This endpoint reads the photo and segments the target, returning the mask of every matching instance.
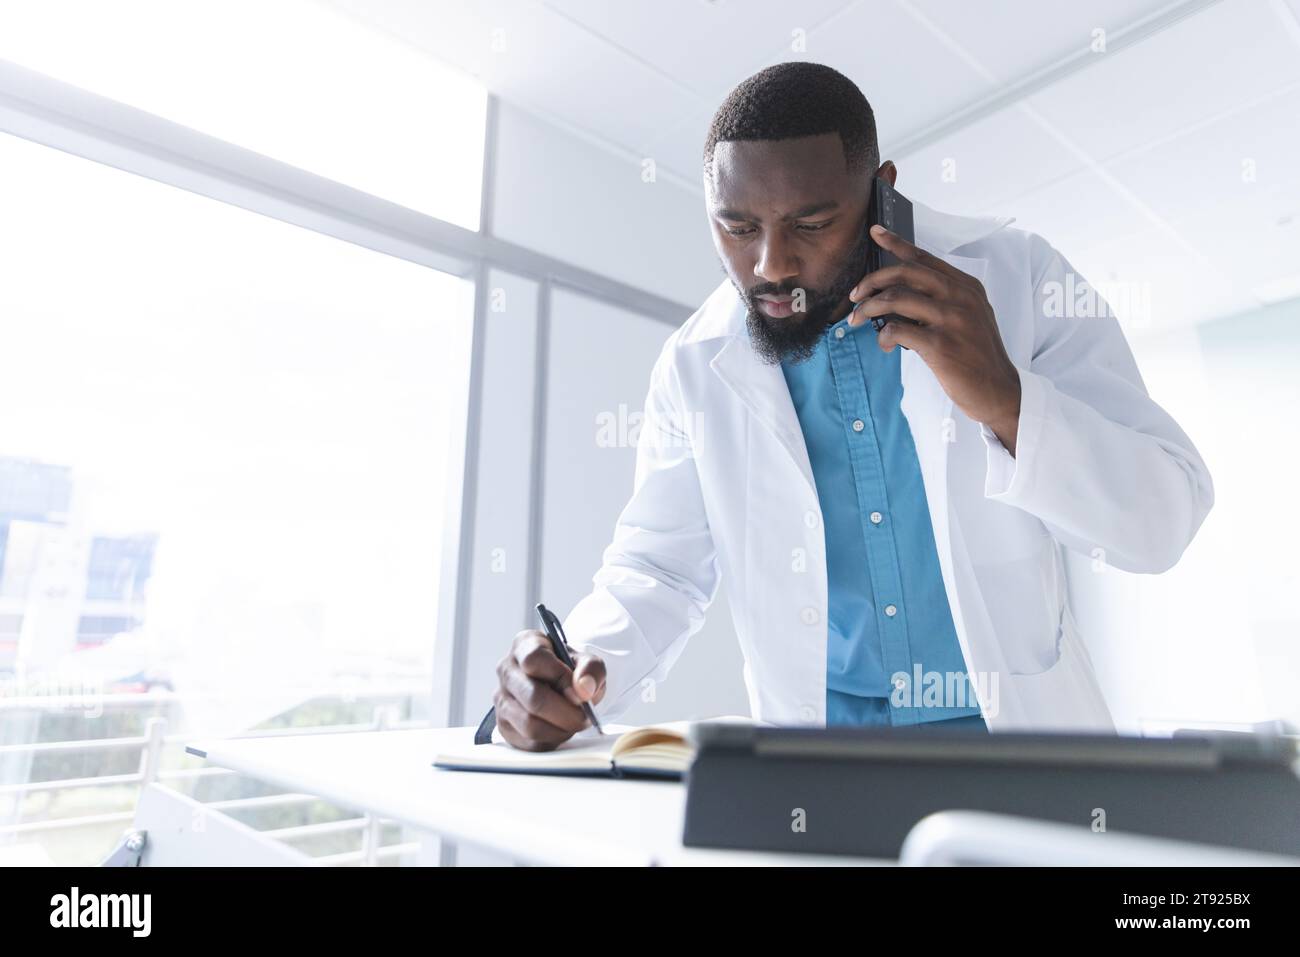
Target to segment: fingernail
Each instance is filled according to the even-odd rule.
[[[849,294],[849,299],[856,301],[860,293],[860,286],[855,286]]]
[[[584,694],[589,696],[594,693],[596,687],[596,683],[592,677],[585,675],[578,680],[577,685]]]
[[[882,226],[878,224],[873,225],[871,230],[873,234],[878,235],[885,235],[888,231]]]

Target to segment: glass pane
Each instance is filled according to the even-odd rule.
[[[429,696],[450,409],[462,388],[473,291],[466,281],[5,135],[0,135],[0,316],[5,336],[5,372],[0,383],[0,745],[141,736],[151,715],[168,720],[167,768],[179,765],[181,741],[269,726],[368,722],[381,699],[406,709]],[[92,862],[124,827],[122,821],[60,830],[12,830],[60,818],[131,811],[136,785],[24,791],[35,782],[136,773],[142,750],[138,744],[91,750],[0,750],[0,837],[38,842],[59,862]]]
[[[470,229],[478,229],[486,97],[484,87],[403,42],[309,0],[114,0],[44,0],[0,3],[0,57],[222,139]]]

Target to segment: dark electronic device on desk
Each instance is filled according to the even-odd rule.
[[[1294,737],[1213,733],[1165,738],[1144,738],[1097,734],[1007,732],[990,735],[908,728],[771,728],[737,725],[703,725],[695,731],[696,758],[689,771],[683,844],[693,846],[898,858],[905,836],[918,821],[934,812],[959,809],[993,812],[1091,827],[1097,808],[1105,808],[1107,830],[1300,856],[1300,780],[1295,769],[1297,746]],[[811,825],[801,833],[790,828],[792,808],[803,808]]]
[[[886,266],[898,264],[900,260],[896,256],[880,247],[870,236],[870,227],[880,225],[896,235],[910,242],[915,243],[912,203],[884,179],[878,176],[873,178],[872,194],[869,200],[867,221],[868,239],[867,273],[873,273]],[[873,327],[878,333],[888,321],[912,322],[912,320],[894,314],[872,317]]]

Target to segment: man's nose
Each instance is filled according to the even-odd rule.
[[[778,236],[769,236],[763,243],[759,257],[755,264],[754,270],[755,276],[768,283],[779,285],[790,278],[798,275],[799,264],[788,243]]]

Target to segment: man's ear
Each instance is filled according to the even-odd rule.
[[[896,186],[897,174],[897,168],[892,161],[886,159],[877,170],[875,175],[886,180],[891,187]]]

